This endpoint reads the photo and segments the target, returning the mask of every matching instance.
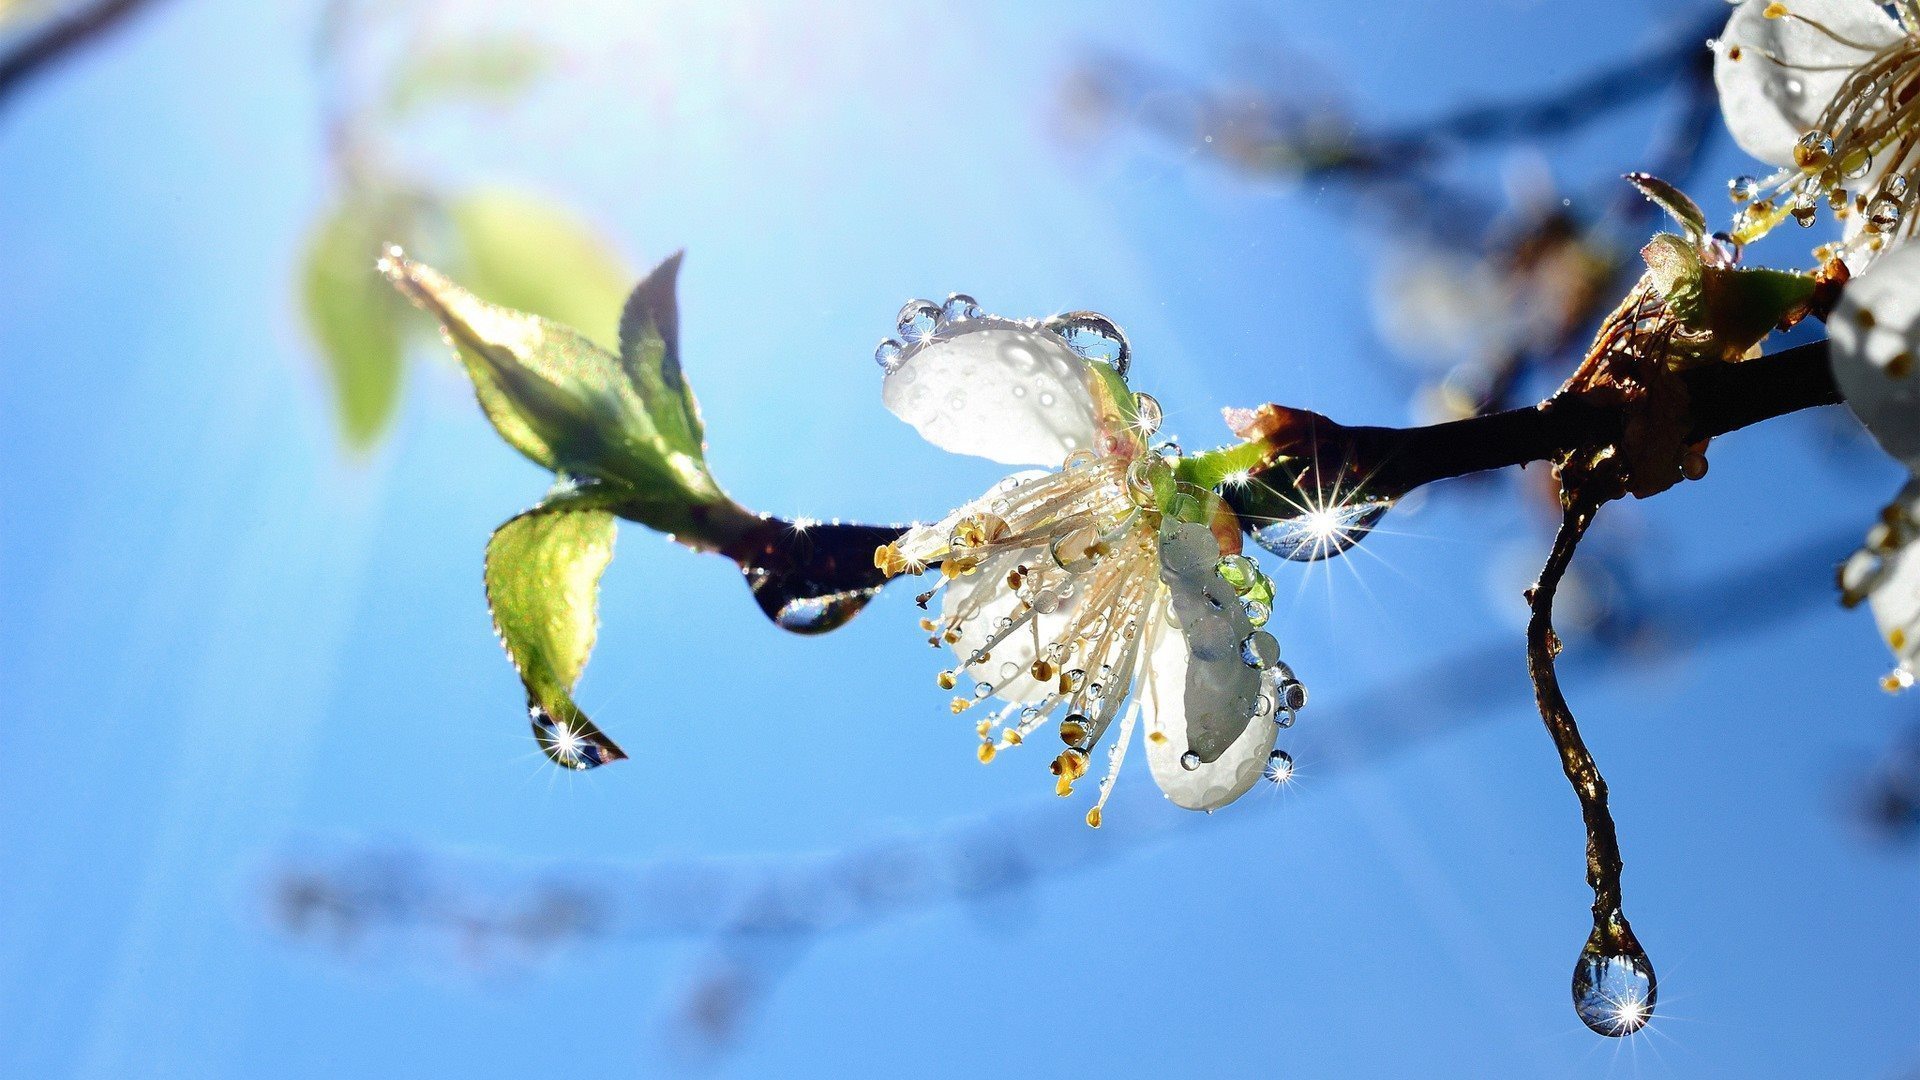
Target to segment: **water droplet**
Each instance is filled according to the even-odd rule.
[[[921,299],[915,299],[907,302],[900,310],[897,320],[898,337],[907,344],[916,344],[924,341],[932,335],[938,327],[941,307],[929,301]]]
[[[938,314],[938,323],[942,325],[974,319],[980,317],[981,309],[973,298],[965,294],[954,293],[949,295]]]
[[[544,754],[557,765],[574,771],[585,771],[626,757],[625,753],[582,715],[568,722],[557,720],[542,707],[536,705],[529,708],[529,718],[537,743]]]
[[[1011,394],[1016,398],[1025,398],[1028,393],[1027,388],[1017,384],[1011,387]]]
[[[1388,500],[1375,500],[1320,509],[1262,526],[1254,532],[1255,541],[1270,552],[1293,561],[1315,561],[1343,553],[1363,538],[1392,505]]]
[[[1282,729],[1290,728],[1294,725],[1296,718],[1294,711],[1282,708],[1275,717],[1276,726]]]
[[[1126,491],[1128,499],[1134,506],[1145,509],[1151,509],[1155,504],[1155,493],[1152,474],[1152,466],[1146,458],[1138,458],[1129,464],[1126,473]]]
[[[1730,198],[1737,203],[1743,203],[1751,201],[1759,194],[1760,186],[1759,181],[1751,175],[1741,175],[1729,181],[1728,190]]]
[[[1269,620],[1271,613],[1268,605],[1258,600],[1247,598],[1243,600],[1243,607],[1251,624],[1256,627],[1264,626]]]
[[[1573,1000],[1578,1017],[1594,1032],[1609,1037],[1624,1037],[1644,1027],[1653,1016],[1657,995],[1657,986],[1651,965],[1643,950],[1609,953],[1597,928],[1577,963],[1572,985]]]
[[[1198,769],[1201,763],[1200,756],[1195,752],[1190,750],[1183,754],[1179,760],[1181,767],[1187,771],[1193,771]]]
[[[949,412],[961,412],[965,410],[967,403],[967,396],[963,390],[955,390],[947,399],[946,406]]]
[[[1783,90],[1789,98],[1797,99],[1804,95],[1804,83],[1799,78],[1788,78],[1783,85]]]
[[[1136,415],[1135,426],[1142,438],[1150,437],[1158,431],[1163,421],[1163,410],[1156,398],[1144,393],[1135,393],[1134,400]]]
[[[1830,160],[1834,150],[1834,141],[1823,132],[1816,129],[1807,131],[1797,140],[1793,153],[1796,164],[1804,169],[1815,170],[1823,168]]]
[[[1729,267],[1737,266],[1742,257],[1743,247],[1739,241],[1727,232],[1715,232],[1706,243],[1713,262],[1718,266]]]
[[[1276,690],[1281,707],[1291,712],[1297,711],[1305,707],[1308,697],[1307,689],[1302,682],[1290,678],[1278,683]]]
[[[1055,403],[1056,399],[1052,392],[1043,392],[1038,396],[1038,401],[1041,406],[1051,408]]]
[[[1244,663],[1250,667],[1263,669],[1276,662],[1279,658],[1280,648],[1276,638],[1271,633],[1261,630],[1248,635],[1241,643],[1240,652]]]
[[[1883,198],[1875,200],[1868,209],[1867,226],[1870,231],[1887,232],[1897,228],[1901,220],[1902,214],[1899,206],[1893,200]]]
[[[993,684],[985,682],[981,682],[976,684],[974,691],[974,696],[978,699],[983,699],[991,695],[994,688]]]
[[[876,348],[874,358],[877,364],[886,372],[891,372],[898,367],[902,359],[903,347],[902,343],[892,338],[882,340]]]
[[[1263,690],[1256,695],[1248,711],[1249,719],[1258,719],[1271,715],[1274,711],[1276,703],[1272,695]]]
[[[1259,575],[1258,567],[1250,558],[1239,554],[1233,554],[1222,557],[1216,564],[1215,573],[1234,589],[1237,594],[1244,596],[1251,590]]]
[[[1130,363],[1130,349],[1124,334],[1112,321],[1097,313],[1081,311],[1064,314],[1047,320],[1044,327],[1062,337],[1075,352],[1088,359],[1105,362],[1124,378]]]
[[[1000,675],[1003,681],[1015,678],[1020,673],[1021,668],[1018,663],[1011,661],[1006,661],[1001,664],[999,669]]]
[[[1275,749],[1270,752],[1266,772],[1266,779],[1275,784],[1285,783],[1292,778],[1294,770],[1294,761],[1289,753],[1280,749]]]
[[[1882,184],[1882,194],[1887,197],[1895,199],[1901,199],[1907,194],[1909,183],[1904,175],[1896,174],[1888,177]]]
[[[1873,162],[1872,154],[1865,147],[1852,149],[1844,155],[1840,163],[1840,171],[1843,177],[1850,180],[1856,180],[1865,176],[1871,169]]]

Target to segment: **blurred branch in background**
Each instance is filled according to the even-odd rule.
[[[160,5],[161,0],[95,0],[91,2],[52,4],[31,0],[0,0],[0,111],[12,103],[13,98],[31,81],[106,38],[137,14]]]
[[[1069,78],[1064,97],[1069,119],[1093,131],[1124,125],[1256,180],[1340,190],[1386,225],[1398,247],[1375,287],[1377,316],[1383,334],[1397,350],[1422,366],[1452,365],[1417,397],[1420,419],[1447,419],[1528,404],[1532,376],[1543,373],[1557,382],[1621,288],[1640,272],[1636,253],[1652,219],[1652,207],[1611,175],[1588,197],[1563,200],[1544,176],[1505,199],[1461,188],[1445,171],[1470,152],[1511,147],[1564,135],[1657,97],[1672,98],[1652,144],[1637,159],[1646,170],[1681,185],[1692,175],[1715,129],[1717,109],[1707,38],[1725,22],[1725,7],[1717,2],[1672,23],[1663,41],[1643,53],[1553,88],[1507,101],[1472,105],[1417,124],[1369,128],[1329,94],[1330,76],[1303,86],[1211,86],[1122,58],[1096,57]],[[1298,58],[1286,56],[1275,71],[1299,70]]]
[[[1049,802],[979,817],[932,833],[804,856],[715,858],[675,857],[637,865],[525,863],[388,847],[286,856],[267,883],[271,915],[282,932],[362,956],[448,946],[482,969],[542,962],[571,947],[693,937],[706,943],[671,1009],[671,1035],[702,1051],[723,1051],[792,964],[820,939],[951,904],[987,900],[1131,854],[1171,836],[1213,826],[1216,819],[1164,812],[1145,786],[1116,797],[1106,829],[1090,830]],[[1820,537],[1775,557],[1704,581],[1680,581],[1656,593],[1628,635],[1610,636],[1568,655],[1561,668],[1584,680],[1631,678],[1634,667],[1769,629],[1831,599],[1827,569],[1856,542],[1850,531]],[[1298,758],[1319,774],[1374,765],[1432,738],[1512,715],[1531,697],[1516,650],[1503,640],[1457,652],[1331,705],[1348,723],[1321,725],[1303,741]],[[1272,809],[1271,800],[1249,800],[1241,817]]]

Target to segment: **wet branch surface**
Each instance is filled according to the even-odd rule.
[[[162,0],[100,0],[79,6],[74,10],[51,19],[43,26],[30,31],[20,43],[0,55],[0,109],[9,104],[23,86],[69,57],[102,39],[141,11],[159,6]]]

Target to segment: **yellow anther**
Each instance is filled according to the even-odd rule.
[[[967,698],[957,697],[952,700],[950,706],[951,712],[956,715],[965,711],[973,705],[973,700]]]
[[[953,670],[943,670],[936,677],[936,682],[941,690],[953,690],[957,681],[956,674]]]
[[[997,752],[995,745],[989,742],[984,742],[979,745],[977,752],[978,760],[983,764],[987,764],[994,760]]]
[[[1903,628],[1897,627],[1890,632],[1888,639],[1891,648],[1896,651],[1903,651],[1907,642],[1907,636]]]
[[[1003,737],[1007,746],[1017,746],[1022,744],[1024,740],[1024,736],[1016,729],[1009,729],[1003,731]]]
[[[922,630],[930,633],[936,631],[936,624],[931,618],[921,618],[919,625]]]
[[[1088,826],[1097,829],[1101,826],[1102,818],[1102,812],[1100,806],[1095,806],[1088,811],[1085,819]]]
[[[976,734],[983,738],[987,737],[992,725],[991,719],[982,719],[976,726]]]
[[[1155,730],[1148,733],[1147,738],[1149,741],[1157,745],[1164,744],[1168,741],[1168,736],[1162,731]]]
[[[1784,3],[1774,2],[1769,4],[1763,11],[1763,17],[1770,20],[1776,20],[1786,16],[1790,13]]]
[[[1037,659],[1030,665],[1029,673],[1035,681],[1045,682],[1053,677],[1055,670],[1052,664],[1045,660]]]
[[[1076,746],[1085,740],[1087,733],[1086,727],[1077,721],[1067,720],[1062,722],[1059,731],[1062,741],[1070,746]]]

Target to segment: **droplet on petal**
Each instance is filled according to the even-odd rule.
[[[1187,771],[1193,771],[1198,769],[1201,763],[1200,755],[1193,751],[1188,751],[1183,754],[1179,760],[1181,767]]]
[[[1759,194],[1760,186],[1759,181],[1751,175],[1741,175],[1729,181],[1728,189],[1730,198],[1735,202],[1742,203],[1751,201]]]
[[[1130,348],[1124,334],[1112,321],[1096,312],[1071,312],[1047,320],[1044,327],[1063,338],[1071,349],[1086,359],[1105,362],[1124,378],[1130,364]]]
[[[1275,663],[1279,658],[1280,648],[1276,638],[1271,633],[1261,630],[1248,635],[1241,643],[1240,651],[1243,662],[1250,667],[1263,669]]]
[[[1601,933],[1597,928],[1576,965],[1572,986],[1574,1005],[1579,1018],[1594,1032],[1607,1037],[1623,1037],[1641,1029],[1653,1016],[1657,994],[1655,975],[1643,950],[1609,952],[1601,942]]]
[[[1150,437],[1158,431],[1164,419],[1162,408],[1156,399],[1146,393],[1135,393],[1134,400],[1136,415],[1135,426],[1142,438]]]
[[[900,310],[897,321],[898,337],[908,345],[921,343],[931,337],[939,325],[941,307],[927,300],[915,299],[907,302]]]
[[[891,338],[883,340],[876,348],[874,358],[877,364],[886,372],[892,372],[902,362],[903,346],[901,342]]]
[[[941,326],[973,319],[980,317],[981,310],[974,298],[965,294],[954,293],[949,295],[939,311],[937,321]]]

